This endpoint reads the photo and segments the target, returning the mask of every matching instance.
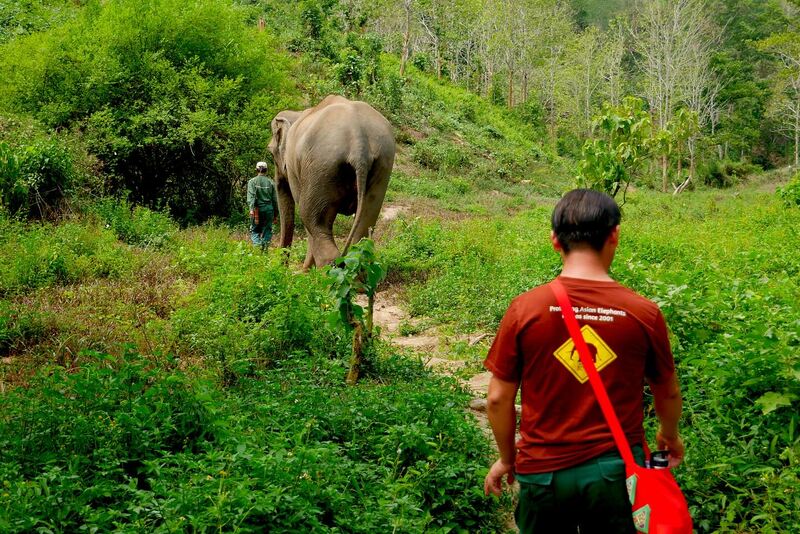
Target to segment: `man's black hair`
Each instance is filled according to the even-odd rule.
[[[597,251],[601,250],[612,231],[621,221],[621,211],[613,198],[601,192],[589,189],[575,189],[565,194],[555,207],[552,216],[552,228],[565,253],[578,246],[587,245]]]

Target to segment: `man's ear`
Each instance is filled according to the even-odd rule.
[[[551,231],[551,241],[553,248],[556,252],[563,252],[563,248],[557,237],[556,233],[553,231]]]
[[[616,225],[609,235],[607,241],[615,246],[619,244],[619,239],[620,225]]]

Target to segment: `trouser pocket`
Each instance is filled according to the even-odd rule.
[[[545,532],[556,532],[555,528],[558,523],[558,514],[555,501],[553,473],[526,474],[517,476],[520,486],[517,506],[515,510],[515,520],[521,534]]]

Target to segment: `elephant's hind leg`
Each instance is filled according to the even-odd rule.
[[[301,206],[301,216],[304,221],[308,221],[306,228],[308,232],[308,252],[304,266],[306,269],[316,265],[319,267],[332,263],[339,255],[339,250],[335,243],[332,231],[333,223],[337,214],[336,210],[334,206],[327,206],[316,212],[311,209],[303,213],[304,208]]]

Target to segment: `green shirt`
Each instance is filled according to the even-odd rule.
[[[268,177],[264,175],[258,175],[248,181],[247,190],[247,201],[249,209],[253,209],[257,206],[260,211],[271,207],[274,214],[278,211],[276,191],[273,181]]]

